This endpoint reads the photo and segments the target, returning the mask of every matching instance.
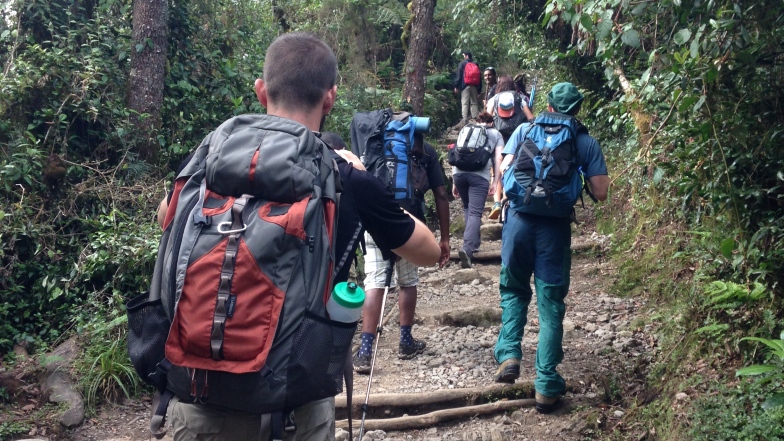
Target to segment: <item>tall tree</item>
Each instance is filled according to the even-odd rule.
[[[133,2],[131,64],[129,83],[128,108],[138,113],[134,121],[139,131],[140,142],[137,146],[137,151],[142,159],[154,158],[158,151],[158,146],[154,136],[161,123],[161,110],[163,102],[163,94],[167,53],[168,27],[168,0],[136,0]]]
[[[427,61],[433,48],[435,36],[434,12],[437,0],[412,0],[410,5],[412,15],[410,37],[410,43],[407,49],[405,65],[406,79],[403,91],[403,98],[412,105],[414,113],[422,115],[424,108],[425,82],[427,67]]]

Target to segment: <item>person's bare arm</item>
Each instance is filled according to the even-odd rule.
[[[508,154],[504,156],[500,166],[501,174],[503,174],[509,167],[514,159],[514,155],[510,154]]]
[[[450,256],[449,233],[449,204],[448,197],[445,186],[441,185],[432,189],[435,200],[436,213],[438,218],[440,231],[441,235],[439,245],[441,251],[441,255],[438,264],[442,267],[448,263]]]
[[[494,150],[494,154],[492,160],[493,171],[493,175],[488,192],[488,196],[494,194],[497,185],[502,182],[501,165],[502,157],[501,153],[503,149],[503,145],[501,142]]]
[[[610,182],[608,175],[597,175],[589,178],[589,182],[591,191],[596,198],[600,201],[604,201],[607,199],[609,186]]]
[[[164,197],[161,201],[158,208],[157,215],[157,221],[159,225],[163,228],[163,226],[166,215],[168,208],[168,202],[167,197]]]
[[[523,103],[522,110],[528,121],[533,121],[534,117],[532,111],[528,105]]]
[[[335,150],[335,152],[350,164],[356,169],[365,171],[364,165],[362,164],[360,160],[353,152],[344,149],[342,150]]]
[[[437,263],[441,254],[441,250],[434,236],[427,226],[416,218],[408,213],[415,223],[415,228],[412,234],[406,242],[401,246],[392,250],[395,254],[418,266],[431,266]]]

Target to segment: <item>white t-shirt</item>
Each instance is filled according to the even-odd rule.
[[[491,170],[494,164],[495,156],[495,149],[504,149],[504,142],[501,133],[497,130],[491,127],[485,127],[489,145],[493,147],[493,155],[484,168],[476,171],[471,171],[461,170],[453,166],[452,171],[453,176],[462,173],[469,173],[478,174],[490,182],[491,178]]]

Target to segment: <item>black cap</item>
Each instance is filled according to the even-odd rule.
[[[466,50],[465,49],[462,53],[464,54],[462,55],[466,55],[470,58],[472,58],[472,53],[470,51]]]

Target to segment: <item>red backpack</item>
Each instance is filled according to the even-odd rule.
[[[464,81],[465,85],[478,86],[481,84],[481,73],[479,68],[477,64],[471,61],[468,61],[465,66],[464,71]]]

